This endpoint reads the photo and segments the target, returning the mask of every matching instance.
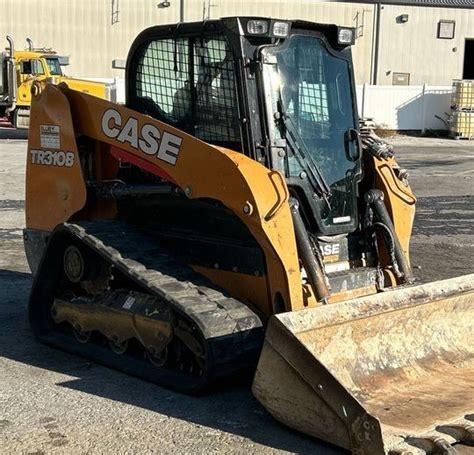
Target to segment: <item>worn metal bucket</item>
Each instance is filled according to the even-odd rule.
[[[361,454],[373,455],[386,454],[452,453],[455,442],[474,443],[474,274],[447,280],[399,289],[353,300],[271,317],[253,386],[253,394],[277,420],[300,431]]]

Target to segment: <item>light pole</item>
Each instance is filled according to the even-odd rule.
[[[184,0],[180,0],[179,7],[180,11],[179,12],[179,22],[184,22]],[[160,8],[167,8],[171,6],[171,4],[169,1],[165,0],[157,4],[157,7]]]

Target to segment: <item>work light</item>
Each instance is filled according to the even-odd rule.
[[[354,29],[352,28],[345,28],[339,27],[337,36],[338,38],[338,44],[349,45],[350,45],[354,44],[355,38],[354,33]]]
[[[247,23],[247,31],[249,34],[258,35],[263,35],[268,33],[268,21],[262,20],[249,20]]]
[[[287,22],[276,21],[273,25],[273,36],[281,38],[284,38],[288,36],[289,32],[289,23]]]

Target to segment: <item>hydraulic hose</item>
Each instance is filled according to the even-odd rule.
[[[317,301],[327,305],[330,292],[325,280],[324,271],[321,265],[317,260],[312,250],[310,240],[303,221],[299,211],[299,202],[294,198],[290,198],[290,205],[298,251],[307,275],[309,281],[315,293]]]
[[[384,202],[384,196],[382,191],[374,189],[371,189],[365,195],[365,199],[367,203],[371,205],[374,211],[376,219],[387,227],[391,234],[394,246],[394,252],[396,260],[400,269],[403,274],[402,278],[404,282],[409,284],[414,282],[414,276],[406,256],[403,250],[391,219]]]
[[[139,197],[143,197],[162,194],[179,194],[179,190],[175,186],[167,184],[136,184],[132,185],[117,181],[106,181],[104,182],[88,182],[88,190],[92,191],[95,196],[100,199],[115,199]]]

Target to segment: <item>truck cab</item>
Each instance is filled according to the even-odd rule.
[[[31,102],[31,88],[34,81],[44,81],[57,76],[62,77],[63,75],[58,56],[54,52],[47,53],[43,53],[35,51],[17,51],[14,55],[16,66],[18,86],[18,95],[17,106],[29,106]]]
[[[12,37],[7,37],[9,48],[1,54],[0,61],[0,116],[7,116],[15,128],[27,129],[29,125],[29,113],[35,82],[47,82],[55,84],[66,83],[70,88],[106,99],[112,99],[111,87],[103,83],[77,79],[66,76],[62,70],[62,57],[51,49],[43,48],[34,48],[32,42],[28,39],[29,48],[25,50],[14,50]]]

